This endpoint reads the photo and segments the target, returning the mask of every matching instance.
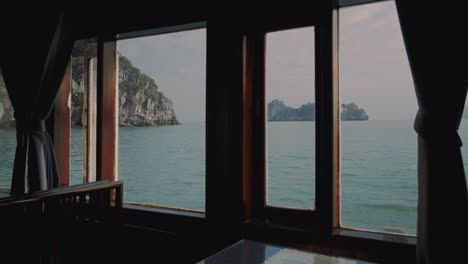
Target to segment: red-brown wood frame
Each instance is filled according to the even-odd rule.
[[[71,60],[70,60],[60,86],[56,99],[54,111],[54,123],[58,125],[54,125],[54,137],[56,157],[61,187],[69,186],[70,182],[70,155],[71,133],[71,94]]]

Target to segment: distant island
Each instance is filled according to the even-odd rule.
[[[285,102],[276,99],[268,103],[268,121],[315,121],[315,103],[308,103],[303,105],[298,108],[293,108],[288,106],[283,103]],[[359,108],[354,102],[349,104],[341,104],[341,120],[346,121],[365,121],[369,119],[369,117],[364,109]]]
[[[341,104],[341,120],[344,121],[365,121],[369,120],[369,116],[368,115],[364,109],[358,107],[357,104],[353,103],[348,103],[350,104]]]

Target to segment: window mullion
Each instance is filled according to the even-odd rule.
[[[71,82],[72,78],[71,65],[72,64],[71,59],[68,65],[56,98],[54,112],[54,144],[57,162],[60,178],[60,186],[70,186],[70,160],[71,154],[70,150],[71,140],[71,110],[69,105],[71,93]]]
[[[101,87],[97,86],[102,92],[98,93],[98,103],[102,105],[98,109],[98,114],[100,118],[98,116],[98,126],[100,126],[97,143],[100,145],[100,153],[98,150],[98,158],[100,162],[96,169],[99,170],[97,176],[98,180],[108,179],[110,181],[118,180],[118,104],[118,63],[117,44],[114,40],[109,42],[99,43],[101,47],[98,49],[98,77],[100,71],[101,75]],[[99,64],[102,68],[99,69]]]

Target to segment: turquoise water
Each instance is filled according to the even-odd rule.
[[[127,202],[145,203],[205,211],[205,131],[203,123],[187,123],[183,125],[158,127],[119,128],[119,177],[124,183],[124,197]]]
[[[268,154],[267,190],[268,204],[275,206],[295,208],[310,209],[315,208],[315,122],[268,122],[267,150]]]
[[[417,179],[417,136],[412,128],[413,124],[411,121],[370,121],[366,122],[342,122],[341,163],[341,174],[342,200],[341,209],[342,217],[341,221],[343,226],[376,230],[399,230],[412,234],[416,234]]]
[[[414,234],[416,230],[416,188],[417,162],[416,134],[413,129],[411,121],[369,121],[365,122],[342,122],[342,226],[376,230],[400,230]],[[187,123],[178,126],[135,128],[119,128],[119,176],[125,187],[124,193],[126,201],[131,202],[155,204],[203,211],[205,202],[205,132],[203,123]],[[314,122],[269,122],[269,190],[268,195],[270,204],[303,208],[314,208],[314,159],[315,155]],[[15,130],[2,129],[0,133],[0,186],[9,188],[15,147]],[[82,164],[81,129],[75,127],[72,131],[72,183],[82,182],[81,168]],[[460,135],[468,143],[468,121],[461,124]],[[462,148],[463,156],[468,157],[468,148],[465,144]],[[465,167],[468,167],[468,159],[465,158]]]

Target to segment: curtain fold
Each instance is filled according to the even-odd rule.
[[[450,3],[437,3],[402,0],[395,0],[407,54],[411,69],[419,107],[414,126],[418,136],[418,211],[417,234],[417,263],[455,263],[466,258],[468,231],[468,196],[461,148],[462,144],[458,132],[464,109],[468,85],[468,25],[465,20],[467,10],[465,3],[457,6]]]
[[[3,38],[0,47],[0,63],[6,88],[14,110],[14,116],[16,121],[17,141],[11,189],[11,193],[16,195],[53,188],[59,186],[59,179],[53,144],[45,126],[45,121],[49,116],[69,60],[74,41],[71,32],[71,24],[67,21],[63,10],[53,9],[39,12],[33,11],[28,11],[22,10],[10,10],[11,14],[6,14],[1,16]]]

